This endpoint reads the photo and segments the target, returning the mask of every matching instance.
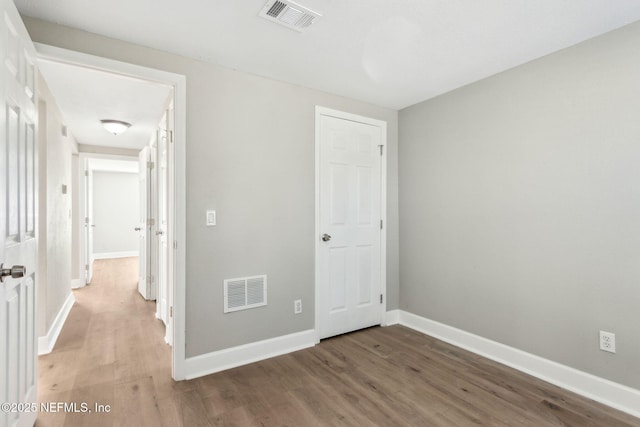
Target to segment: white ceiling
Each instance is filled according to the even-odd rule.
[[[171,88],[165,85],[69,64],[40,59],[38,65],[64,117],[65,123],[80,144],[138,149],[148,144],[159,123],[171,92]],[[103,119],[113,119],[128,122],[133,124],[124,134],[114,135],[105,130],[99,122]]]
[[[640,19],[640,0],[297,0],[302,4],[322,14],[321,18],[304,33],[298,33],[256,16],[267,0],[113,0],[100,2],[83,0],[15,0],[19,10],[27,15],[170,52],[396,109],[405,107],[577,43]]]

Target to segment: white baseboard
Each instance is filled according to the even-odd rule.
[[[405,326],[498,362],[553,384],[640,418],[640,390],[607,380],[552,361],[470,333],[402,310],[398,310],[399,324]]]
[[[316,330],[307,330],[300,332],[235,347],[188,358],[185,361],[185,375],[186,379],[191,379],[251,363],[314,346],[316,338]]]
[[[384,317],[384,321],[382,325],[383,326],[389,326],[397,324],[399,324],[400,320],[400,314],[401,310],[395,309],[397,310],[391,310],[386,312]]]
[[[78,289],[83,287],[87,285],[86,284],[84,280],[80,279],[73,279],[71,282],[71,289]]]
[[[110,252],[96,253],[92,254],[92,260],[103,259],[110,259],[117,258],[134,257],[139,256],[139,251],[125,251],[121,252]]]
[[[70,293],[55,318],[46,335],[38,338],[38,355],[42,355],[50,353],[53,349],[63,326],[75,301],[74,293]]]

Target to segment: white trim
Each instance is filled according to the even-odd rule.
[[[134,251],[109,252],[96,253],[92,254],[93,260],[102,259],[122,258],[131,257],[135,257],[139,256],[139,251],[136,250]]]
[[[558,386],[627,413],[640,418],[640,390],[607,380],[532,354],[482,337],[411,313],[399,310],[399,320],[400,324],[508,366]]]
[[[71,289],[78,289],[83,287],[87,285],[86,284],[83,279],[72,279],[71,284]]]
[[[192,379],[214,373],[296,351],[315,346],[316,334],[314,330],[307,330],[291,334],[213,352],[193,357],[187,358],[185,362],[185,375],[186,379]]]
[[[96,157],[89,157],[88,168],[94,172],[107,172],[125,174],[132,174],[139,175],[139,160],[132,157],[132,160],[122,161],[107,159],[100,159]]]
[[[38,356],[50,353],[53,349],[60,333],[75,301],[74,293],[70,293],[59,311],[49,329],[45,335],[38,338]]]
[[[120,75],[131,78],[136,78],[141,80],[150,81],[171,86],[182,78],[184,79],[183,75],[112,59],[84,53],[58,47],[41,43],[34,43],[39,58],[43,59],[82,67]]]
[[[400,310],[396,309],[397,310],[391,310],[386,312],[384,321],[383,326],[388,326],[395,325],[400,323]]]
[[[386,322],[387,286],[386,279],[387,247],[387,230],[388,226],[387,215],[387,157],[388,153],[387,122],[380,120],[345,112],[316,105],[315,110],[315,224],[313,240],[315,244],[314,259],[315,316],[315,342],[320,343],[320,307],[318,258],[320,247],[320,179],[320,116],[327,116],[372,125],[380,128],[383,150],[381,170],[381,207],[380,214],[384,225],[381,234],[381,260],[380,291],[383,296],[384,303],[380,305],[380,324],[385,326]]]
[[[168,277],[169,288],[173,290],[173,316],[172,377],[176,380],[185,379],[186,288],[186,129],[186,77],[183,75],[115,60],[47,45],[36,43],[36,49],[40,57],[47,59],[141,79],[159,82],[171,86],[174,92],[174,114],[175,118],[173,147],[174,153],[174,185],[169,186],[169,200],[174,202],[172,215],[169,219],[168,238],[171,245],[175,244],[177,248],[170,252],[168,262],[174,266],[173,275]]]

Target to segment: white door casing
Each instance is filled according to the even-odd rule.
[[[37,188],[38,164],[36,136],[38,124],[35,80],[37,72],[35,51],[13,2],[6,0],[0,0],[2,7],[2,29],[0,37],[0,50],[2,54],[0,90],[2,97],[0,116],[0,213],[0,262],[5,269],[15,266],[24,266],[26,271],[22,277],[5,277],[0,285],[0,372],[0,403],[37,405],[36,289],[38,256],[37,249]],[[33,426],[38,411],[17,411],[0,411],[0,426]]]
[[[385,167],[386,123],[376,120],[324,108],[316,107],[316,168],[317,172],[316,241],[316,289],[317,305],[316,328],[320,339],[383,323],[385,290],[385,245],[384,216],[386,203],[385,198]]]
[[[167,246],[167,259],[166,263],[167,267],[166,284],[166,324],[165,340],[169,345],[174,346],[174,318],[173,309],[175,288],[175,269],[174,256],[176,246],[171,247],[171,242],[175,242],[175,228],[171,226],[175,219],[175,206],[174,201],[175,193],[171,191],[175,183],[175,156],[176,152],[174,148],[175,140],[176,119],[175,102],[175,93],[172,93],[171,100],[168,107],[167,114],[166,169],[166,188],[164,193],[166,196],[166,229],[165,238]]]
[[[186,76],[79,52],[42,44],[36,44],[39,56],[44,59],[64,62],[157,82],[171,86],[173,90],[173,97],[171,122],[172,136],[168,152],[169,166],[168,164],[169,179],[168,196],[170,208],[168,214],[169,221],[168,240],[171,247],[168,263],[169,269],[169,307],[173,307],[173,315],[167,328],[167,334],[171,334],[172,352],[172,377],[176,380],[186,379],[185,309],[186,303],[186,195],[184,189],[186,185]]]

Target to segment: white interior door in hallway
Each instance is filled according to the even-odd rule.
[[[316,280],[318,303],[317,327],[320,339],[382,323],[385,291],[384,280],[384,233],[383,229],[384,203],[384,173],[386,130],[386,123],[318,107],[316,117],[316,134],[318,182]]]
[[[35,63],[35,50],[13,3],[9,0],[0,0],[2,14],[0,42],[2,57],[0,76],[1,109],[0,151],[0,264],[2,264],[0,288],[0,374],[0,403],[14,405],[0,412],[0,426],[30,426],[34,424],[38,409],[30,405],[37,404],[36,294],[38,252],[36,236],[37,202],[37,111],[35,85],[36,68]]]
[[[139,233],[139,272],[138,291],[146,300],[156,299],[152,297],[150,251],[151,223],[149,219],[150,210],[150,193],[149,189],[150,179],[150,170],[148,166],[150,163],[150,148],[147,146],[142,149],[139,154],[139,187],[140,197],[139,224],[136,229]]]
[[[93,205],[93,170],[86,165],[85,164],[84,185],[85,193],[84,197],[85,205],[85,216],[84,220],[85,234],[84,232],[85,240],[84,250],[85,262],[85,285],[91,282],[93,274],[93,235],[95,226],[94,222]],[[84,162],[88,162],[87,158]]]
[[[168,259],[169,255],[168,224],[168,215],[169,211],[168,200],[168,146],[171,135],[171,122],[172,108],[169,108],[165,113],[159,125],[158,131],[156,157],[154,170],[155,174],[157,194],[156,200],[157,204],[156,210],[157,214],[156,240],[157,242],[157,267],[158,287],[156,309],[156,316],[162,320],[167,328],[170,328],[169,287],[169,272]],[[166,341],[170,343],[170,334],[166,333]]]

